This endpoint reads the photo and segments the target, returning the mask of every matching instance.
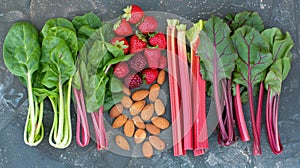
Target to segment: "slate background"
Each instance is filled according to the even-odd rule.
[[[158,1],[154,0],[142,1],[128,1],[122,0],[108,1],[76,0],[72,1],[46,0],[0,0],[0,122],[0,167],[54,167],[58,168],[63,167],[300,167],[300,114],[299,116],[300,102],[299,76],[300,66],[299,55],[300,1],[298,0],[230,0],[202,1],[176,0]],[[172,149],[156,155],[151,159],[124,157],[108,151],[97,152],[93,142],[87,148],[79,148],[73,138],[72,144],[66,150],[60,150],[50,147],[48,143],[48,133],[52,123],[51,119],[52,115],[50,106],[47,106],[45,111],[44,124],[46,128],[46,134],[43,142],[37,147],[29,147],[24,144],[23,139],[23,130],[27,109],[26,89],[20,83],[18,79],[9,73],[3,63],[2,50],[4,38],[12,23],[22,20],[29,21],[36,25],[40,29],[47,20],[54,17],[65,17],[71,19],[75,16],[84,14],[91,11],[95,13],[104,20],[109,20],[114,19],[122,13],[121,9],[132,3],[138,4],[146,11],[162,11],[176,14],[192,21],[196,21],[201,18],[205,19],[209,18],[212,14],[222,16],[228,13],[246,10],[251,10],[259,12],[265,22],[266,27],[276,26],[280,28],[284,31],[289,31],[294,39],[295,45],[293,52],[293,65],[290,73],[283,85],[281,100],[279,119],[279,130],[281,134],[282,142],[284,149],[283,154],[276,156],[272,153],[268,145],[266,135],[264,121],[262,127],[262,133],[261,142],[263,155],[258,157],[251,156],[251,143],[241,143],[240,141],[229,147],[219,147],[216,141],[216,134],[212,135],[209,140],[210,144],[210,148],[206,155],[198,157],[193,157],[192,153],[188,152],[187,156],[177,157],[173,157]],[[73,126],[76,121],[73,114]],[[249,113],[245,115],[249,120]],[[248,127],[250,127],[250,123],[248,119]]]

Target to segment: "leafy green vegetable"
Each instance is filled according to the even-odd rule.
[[[200,34],[201,41],[197,52],[201,57],[202,65],[205,66],[200,68],[206,71],[202,75],[205,79],[213,84],[213,92],[220,129],[220,144],[229,145],[235,140],[231,127],[227,134],[222,117],[222,111],[223,113],[222,104],[222,97],[226,100],[231,98],[231,92],[225,89],[230,82],[226,81],[226,79],[230,79],[233,71],[235,67],[235,61],[237,58],[236,50],[235,52],[230,35],[231,31],[228,25],[220,18],[212,16],[206,23],[203,29]],[[228,114],[232,112],[230,110],[232,105],[228,100],[226,104]],[[229,118],[230,122],[234,119]],[[226,116],[228,117],[232,116],[231,114]]]
[[[91,28],[96,29],[102,26],[102,24],[103,24],[101,20],[98,16],[93,13],[88,13],[82,16],[77,16],[73,18],[72,22],[76,29],[79,30],[80,27],[85,26],[89,26]]]
[[[257,125],[254,109],[253,96],[253,87],[263,81],[265,76],[265,71],[272,63],[272,56],[269,51],[269,47],[264,41],[260,33],[254,28],[248,26],[244,26],[237,29],[232,37],[234,45],[236,49],[239,56],[236,63],[236,70],[234,73],[234,77],[233,79],[236,84],[240,84],[247,87],[248,93],[252,126],[252,130],[254,138],[253,153],[255,155],[261,154],[260,139],[260,130]]]
[[[258,31],[260,32],[264,30],[264,26],[262,18],[261,18],[257,12],[244,11],[234,15],[230,14],[226,16],[226,19],[230,21],[231,21],[230,26],[230,28],[234,31],[243,26],[249,26],[254,28]]]
[[[22,83],[27,87],[28,99],[28,105],[29,103],[28,111],[24,133],[24,141],[27,145],[34,146],[38,145],[42,140],[44,136],[44,128],[42,123],[43,113],[43,103],[44,97],[39,95],[34,92],[34,88],[35,82],[33,75],[39,68],[39,63],[41,52],[40,46],[38,40],[38,33],[36,28],[32,24],[25,22],[18,22],[12,25],[4,41],[3,52],[4,62],[9,71],[13,74],[19,77]]]
[[[45,37],[49,35],[48,33],[50,32],[49,29],[51,29],[53,27],[60,27],[67,28],[74,32],[76,32],[76,31],[72,23],[68,20],[64,18],[55,18],[48,20],[43,27],[41,31],[42,36]]]

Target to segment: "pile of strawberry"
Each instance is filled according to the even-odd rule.
[[[115,24],[113,29],[116,37],[111,40],[111,43],[123,49],[124,54],[133,54],[133,57],[129,61],[125,62],[121,62],[114,67],[114,75],[118,78],[122,80],[124,85],[130,89],[138,87],[145,81],[146,84],[150,84],[154,82],[158,75],[159,69],[163,69],[166,67],[167,63],[166,57],[162,55],[162,50],[166,49],[166,38],[165,34],[161,32],[157,32],[158,23],[155,17],[151,16],[146,16],[143,10],[139,6],[135,5],[131,5],[124,9],[124,13],[121,17]],[[133,30],[137,30],[134,35]]]

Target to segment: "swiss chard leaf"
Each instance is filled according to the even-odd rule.
[[[239,56],[237,60],[236,66],[236,70],[234,73],[234,79],[233,77],[235,83],[243,85],[247,87],[252,87],[264,80],[265,75],[265,71],[272,63],[272,56],[269,51],[269,47],[264,41],[261,35],[258,31],[251,27],[247,26],[243,26],[235,31],[234,35],[232,36],[233,42]],[[248,86],[249,83],[252,86]]]
[[[88,13],[82,16],[77,16],[73,18],[72,22],[77,30],[81,27],[84,26],[88,26],[92,28],[96,29],[102,26],[102,24],[103,24],[101,20],[96,14],[92,13]]]
[[[112,77],[110,80],[110,90],[113,94],[114,93],[122,92],[122,88],[123,84],[122,83],[119,79]]]
[[[273,29],[268,29],[262,32],[262,35],[264,39],[270,46],[272,55],[272,59],[275,61],[270,68],[265,79],[265,88],[267,89],[271,88],[271,96],[279,95],[281,91],[282,81],[286,78],[291,67],[291,61],[292,55],[290,52],[294,44],[292,39],[289,33],[284,34],[277,28],[271,28]]]
[[[44,37],[48,36],[49,30],[50,29],[53,27],[62,27],[67,28],[74,32],[76,32],[76,31],[72,23],[68,20],[64,18],[52,18],[54,19],[50,19],[46,22],[41,31],[42,36]]]
[[[61,83],[63,83],[68,80],[74,75],[75,71],[75,63],[71,52],[68,46],[64,40],[58,37],[50,36],[48,36],[43,39],[42,48],[42,55],[41,62],[43,66],[43,71],[45,74],[44,79],[43,77],[42,83],[49,88],[59,85],[53,85],[54,83],[53,84],[52,80],[57,82],[55,83],[58,84],[59,78]]]
[[[3,54],[4,62],[9,71],[13,74],[22,78],[22,79],[27,81],[27,74],[32,75],[39,67],[39,63],[41,52],[40,46],[38,40],[38,33],[36,28],[32,24],[25,22],[18,22],[13,24],[8,33],[4,41],[3,50]]]
[[[231,19],[233,19],[229,27],[234,31],[241,27],[246,25],[247,26],[255,28],[256,30],[260,32],[264,30],[264,26],[262,18],[261,18],[257,12],[244,11],[239,13],[234,16],[234,20],[232,16],[233,15],[229,15],[225,18],[229,20]]]
[[[224,78],[231,78],[231,74],[234,69],[235,65],[235,61],[237,57],[237,55],[234,49],[230,36],[231,31],[227,24],[223,20],[218,17],[212,16],[206,23],[203,29],[200,34],[201,41],[197,51],[198,55],[201,55],[201,60],[205,68],[206,73],[201,75],[207,79],[205,80],[213,81],[214,76],[216,75],[218,81],[212,82],[218,82]]]

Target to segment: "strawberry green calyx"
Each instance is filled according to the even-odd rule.
[[[124,14],[123,13],[122,18],[126,19],[126,21],[130,21],[128,20],[132,17],[131,16],[132,5],[127,6],[124,10],[123,8]]]
[[[120,19],[114,24],[113,29],[114,30],[115,30],[119,28],[121,23],[121,19]]]
[[[140,33],[137,31],[136,34],[139,40],[142,40],[143,42],[147,42],[147,40],[144,34]]]

